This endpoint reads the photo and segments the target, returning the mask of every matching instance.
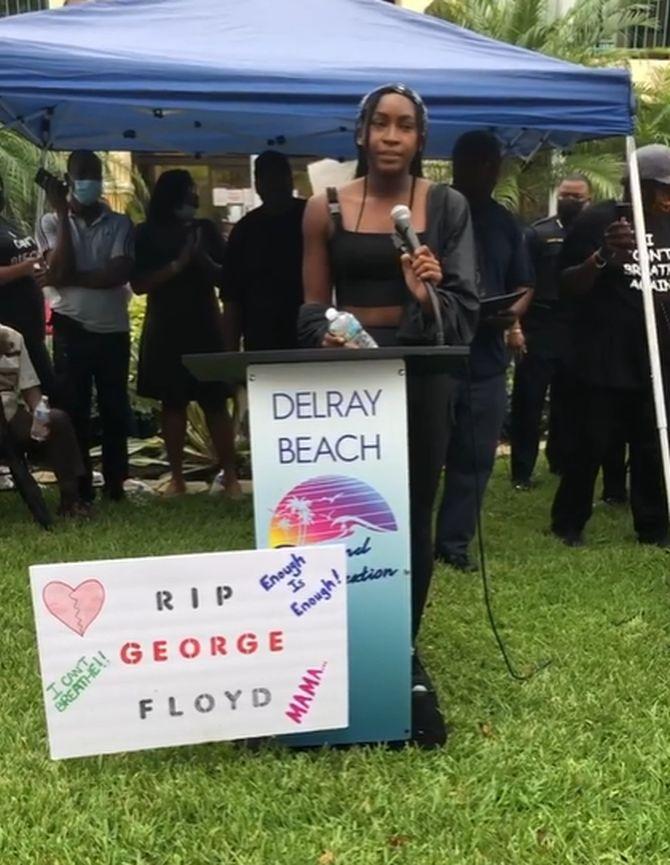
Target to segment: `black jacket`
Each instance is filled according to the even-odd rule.
[[[468,345],[473,337],[478,323],[479,303],[475,272],[475,251],[469,207],[464,197],[446,184],[433,184],[428,192],[427,211],[426,244],[441,261],[444,281],[436,288],[441,308],[445,340],[447,345]],[[408,345],[430,345],[436,342],[436,326],[434,320],[425,316],[419,303],[413,299],[407,303],[397,335],[398,343]],[[298,325],[299,343],[305,347],[320,345],[329,325],[325,317],[326,305],[311,303],[301,306]]]

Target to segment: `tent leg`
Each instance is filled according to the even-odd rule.
[[[662,460],[663,475],[666,495],[670,515],[670,448],[668,440],[668,427],[658,340],[653,290],[651,284],[649,255],[646,240],[646,231],[638,166],[635,156],[635,141],[633,136],[628,136],[626,142],[635,236],[639,260],[645,321],[657,426]]]
[[[249,187],[252,192],[252,207],[246,209],[255,209],[262,203],[256,191],[255,180],[255,164],[258,154],[251,154],[249,157]]]
[[[46,201],[46,194],[42,187],[38,187],[35,211],[35,219],[34,224],[36,227],[40,225],[43,214],[44,214]],[[46,144],[43,144],[40,150],[40,154],[39,167],[43,169],[46,165],[48,148]]]

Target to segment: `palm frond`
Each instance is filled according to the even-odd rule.
[[[8,216],[29,234],[33,232],[37,206],[38,188],[34,182],[34,178],[42,160],[42,153],[37,147],[14,131],[6,128],[0,130],[0,174],[4,181]],[[48,152],[44,161],[47,170],[58,172],[63,170],[64,159],[62,155]]]

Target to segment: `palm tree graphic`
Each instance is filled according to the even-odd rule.
[[[287,512],[293,516],[299,528],[298,535],[298,545],[302,545],[305,541],[307,527],[313,523],[315,518],[310,501],[309,500],[297,497],[292,497],[287,503],[286,508]]]

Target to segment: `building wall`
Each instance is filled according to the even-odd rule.
[[[397,5],[419,12],[423,12],[429,4],[430,0],[397,0],[396,5]]]

